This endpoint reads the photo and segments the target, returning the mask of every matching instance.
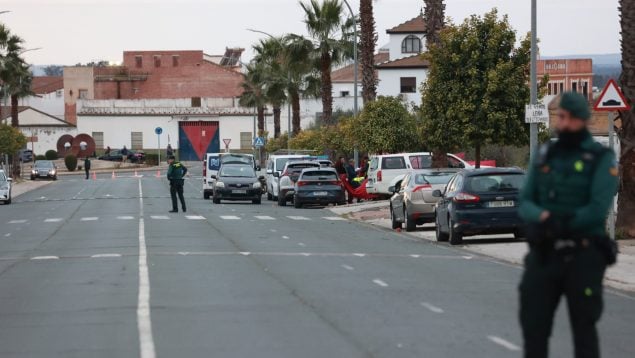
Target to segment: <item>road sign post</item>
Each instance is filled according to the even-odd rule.
[[[160,136],[163,131],[161,127],[156,127],[155,130],[155,134],[157,135],[158,141],[158,166],[160,166],[161,162],[161,153]]]
[[[231,142],[231,139],[223,139],[223,141],[225,145],[225,152],[228,153],[229,151],[229,146]]]
[[[263,137],[256,137],[254,140],[254,147],[259,148],[264,147],[265,145],[265,141]]]

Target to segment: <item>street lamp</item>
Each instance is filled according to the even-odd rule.
[[[353,53],[354,61],[354,109],[353,111],[355,118],[358,114],[358,59],[358,55],[357,46],[358,40],[357,25],[356,16],[353,11],[352,8],[347,0],[343,0],[347,7],[354,21],[354,55]],[[358,166],[359,164],[359,152],[356,146],[354,149],[354,157],[355,165]]]
[[[537,104],[537,0],[531,0],[531,50],[530,79],[530,103],[533,105]],[[530,157],[533,161],[538,143],[538,123],[530,123]]]

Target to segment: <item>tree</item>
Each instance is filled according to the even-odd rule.
[[[265,117],[266,99],[264,85],[264,69],[261,64],[253,63],[246,66],[246,73],[241,85],[243,92],[239,100],[239,104],[244,107],[254,108],[257,113],[257,122],[258,136],[262,136],[265,132],[264,123],[265,125]],[[264,149],[261,148],[260,154],[261,162],[262,161]]]
[[[633,106],[632,110],[621,113],[622,127],[618,133],[621,141],[621,157],[619,161],[621,169],[620,189],[618,203],[617,231],[623,235],[635,239],[635,223],[633,219],[635,215],[635,1],[629,0],[620,0],[622,47],[622,75],[620,80],[622,88],[626,97]]]
[[[16,128],[9,125],[4,124],[0,124],[0,155],[9,155],[15,157],[17,156],[15,154],[27,144],[27,140],[20,130]]]
[[[274,138],[278,138],[281,133],[281,108],[287,99],[286,90],[287,89],[288,75],[284,67],[284,50],[283,39],[273,37],[265,40],[261,40],[257,45],[253,46],[255,53],[254,62],[258,64],[263,72],[262,75],[262,87],[266,102],[271,104],[273,109],[274,127]]]
[[[58,77],[63,76],[63,67],[58,65],[50,65],[43,68],[44,72],[46,76],[53,76]]]
[[[365,104],[375,100],[377,88],[377,79],[374,60],[376,44],[378,38],[375,27],[375,22],[373,10],[373,0],[360,0],[360,60],[362,71],[362,97]]]
[[[473,15],[458,26],[449,25],[441,33],[439,45],[431,47],[426,55],[431,64],[428,79],[424,85],[421,109],[423,140],[430,147],[440,149],[445,152],[467,146],[474,148],[476,155],[476,166],[480,167],[480,148],[486,144],[509,145],[525,145],[528,141],[529,128],[524,122],[525,103],[529,103],[529,77],[530,41],[528,35],[520,41],[520,47],[516,48],[516,35],[505,15],[500,21],[495,9],[481,17]]]
[[[406,104],[396,97],[380,97],[374,101],[365,105],[358,118],[354,119],[354,123],[346,123],[354,129],[354,135],[358,138],[363,138],[363,140],[354,140],[361,150],[371,153],[395,153],[414,150],[417,148],[419,140],[417,133],[417,124],[413,115],[409,111]]]
[[[321,74],[321,93],[323,109],[322,120],[327,126],[332,124],[333,101],[331,73],[333,65],[341,64],[345,59],[352,58],[352,49],[351,40],[353,27],[355,23],[354,19],[344,17],[343,5],[340,0],[325,0],[321,3],[317,0],[311,0],[300,4],[305,13],[305,22],[309,35],[313,41],[314,57],[319,60],[319,70]]]

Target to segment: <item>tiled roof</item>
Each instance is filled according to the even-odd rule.
[[[354,81],[354,64],[352,64],[339,69],[332,72],[332,82],[337,83],[350,83]],[[389,52],[380,52],[374,56],[374,63],[379,64],[389,60]],[[359,68],[359,73],[358,77],[360,82],[362,77],[362,68],[360,63]]]
[[[425,21],[423,15],[420,15],[416,17],[386,31],[388,34],[411,33],[425,33],[427,30],[427,26]]]
[[[186,116],[190,115],[195,116],[253,116],[253,111],[247,108],[236,107],[232,108],[217,108],[195,107],[182,108],[168,107],[163,108],[159,107],[83,107],[76,113],[80,116],[137,116],[141,115],[146,116],[174,116],[172,115]]]
[[[429,61],[426,60],[419,54],[399,59],[382,63],[376,66],[379,69],[389,69],[412,68],[429,68]]]
[[[32,79],[31,91],[38,95],[51,93],[64,88],[64,84],[63,77],[59,76],[37,76]]]

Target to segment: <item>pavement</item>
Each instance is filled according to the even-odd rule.
[[[200,174],[195,169],[186,184],[187,213],[169,214],[168,184],[163,177],[126,175],[111,179],[109,175],[98,175],[95,181],[68,176],[17,197],[12,205],[0,207],[0,356],[5,357],[320,357],[521,357],[521,336],[517,320],[520,267],[461,248],[453,248],[349,219],[325,209],[280,207],[264,200],[262,205],[227,203],[216,205],[202,198]],[[635,357],[635,346],[631,343],[635,318],[635,294],[611,289],[605,296],[606,302],[600,330],[604,357]],[[559,309],[551,345],[552,357],[573,356],[564,303]]]

